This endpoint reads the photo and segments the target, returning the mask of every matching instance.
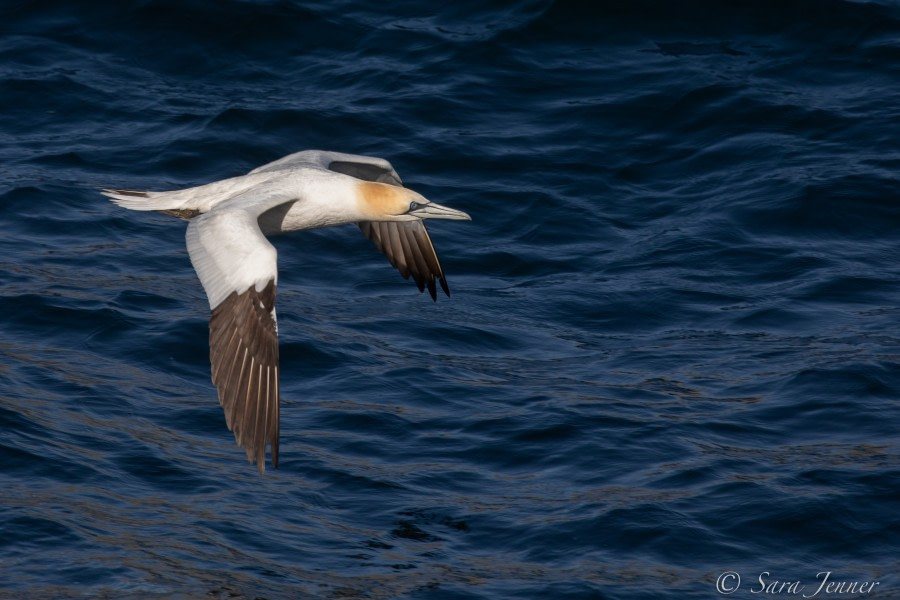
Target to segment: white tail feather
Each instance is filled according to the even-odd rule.
[[[217,204],[245,191],[272,177],[272,172],[227,179],[195,187],[170,191],[144,191],[120,189],[102,189],[102,193],[113,200],[118,205],[128,209],[146,211],[169,211],[193,213],[205,213]]]
[[[164,192],[153,192],[133,190],[111,189],[104,189],[100,191],[115,203],[127,209],[145,211],[176,209],[181,208],[181,202],[176,199],[171,198],[170,193]]]

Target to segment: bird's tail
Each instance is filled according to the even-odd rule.
[[[104,189],[100,191],[115,203],[127,209],[145,211],[155,211],[185,219],[190,219],[200,214],[199,210],[185,207],[184,198],[177,192],[157,192],[119,189]]]
[[[131,210],[156,211],[188,219],[211,210],[215,205],[247,190],[272,176],[269,172],[257,175],[250,175],[223,180],[195,187],[169,191],[144,191],[124,189],[104,189],[100,191],[118,205]]]

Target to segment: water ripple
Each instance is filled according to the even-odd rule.
[[[897,122],[895,57],[900,15],[890,2],[779,0],[736,5],[698,0],[678,4],[541,1],[449,5],[425,10],[413,3],[231,1],[215,4],[153,0],[115,5],[22,3],[4,12],[0,56],[0,483],[0,597],[709,598],[719,573],[738,571],[747,585],[765,569],[794,581],[830,569],[850,580],[879,580],[879,597],[897,595],[899,339],[897,335],[896,144],[889,123]],[[206,300],[185,252],[183,222],[162,215],[124,212],[94,191],[103,186],[172,189],[228,177],[305,147],[387,156],[413,190],[473,214],[473,223],[436,223],[430,230],[454,295],[434,303],[397,275],[353,226],[277,238],[283,405],[281,467],[260,477],[233,443],[209,377]]]

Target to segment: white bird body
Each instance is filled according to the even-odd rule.
[[[277,466],[280,409],[275,292],[277,284],[277,252],[264,236],[355,222],[405,277],[413,276],[421,292],[427,286],[432,297],[436,300],[436,279],[449,296],[446,280],[422,220],[426,218],[471,219],[467,214],[428,201],[416,192],[404,188],[392,166],[385,159],[321,151],[303,151],[279,159],[243,175],[187,189],[164,192],[106,190],[102,192],[127,209],[163,212],[191,220],[186,235],[188,254],[211,304],[210,343],[212,374],[227,421],[239,445],[246,448],[248,459],[264,471],[266,444],[271,443],[273,465]]]

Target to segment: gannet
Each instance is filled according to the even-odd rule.
[[[307,149],[251,170],[248,174],[185,189],[160,192],[107,188],[100,191],[125,209],[156,211],[189,220],[186,235],[187,252],[208,298],[211,311],[209,340],[212,378],[230,430],[252,465],[255,461],[261,475],[265,470],[267,444],[271,446],[271,466],[278,467],[280,419],[279,365],[275,300],[278,276],[276,251],[265,236],[306,229],[355,223],[407,280],[411,275],[421,292],[427,287],[433,300],[437,299],[435,280],[449,297],[448,285],[423,220],[428,218],[470,220],[470,215],[432,202],[404,186],[390,162],[381,158]]]

